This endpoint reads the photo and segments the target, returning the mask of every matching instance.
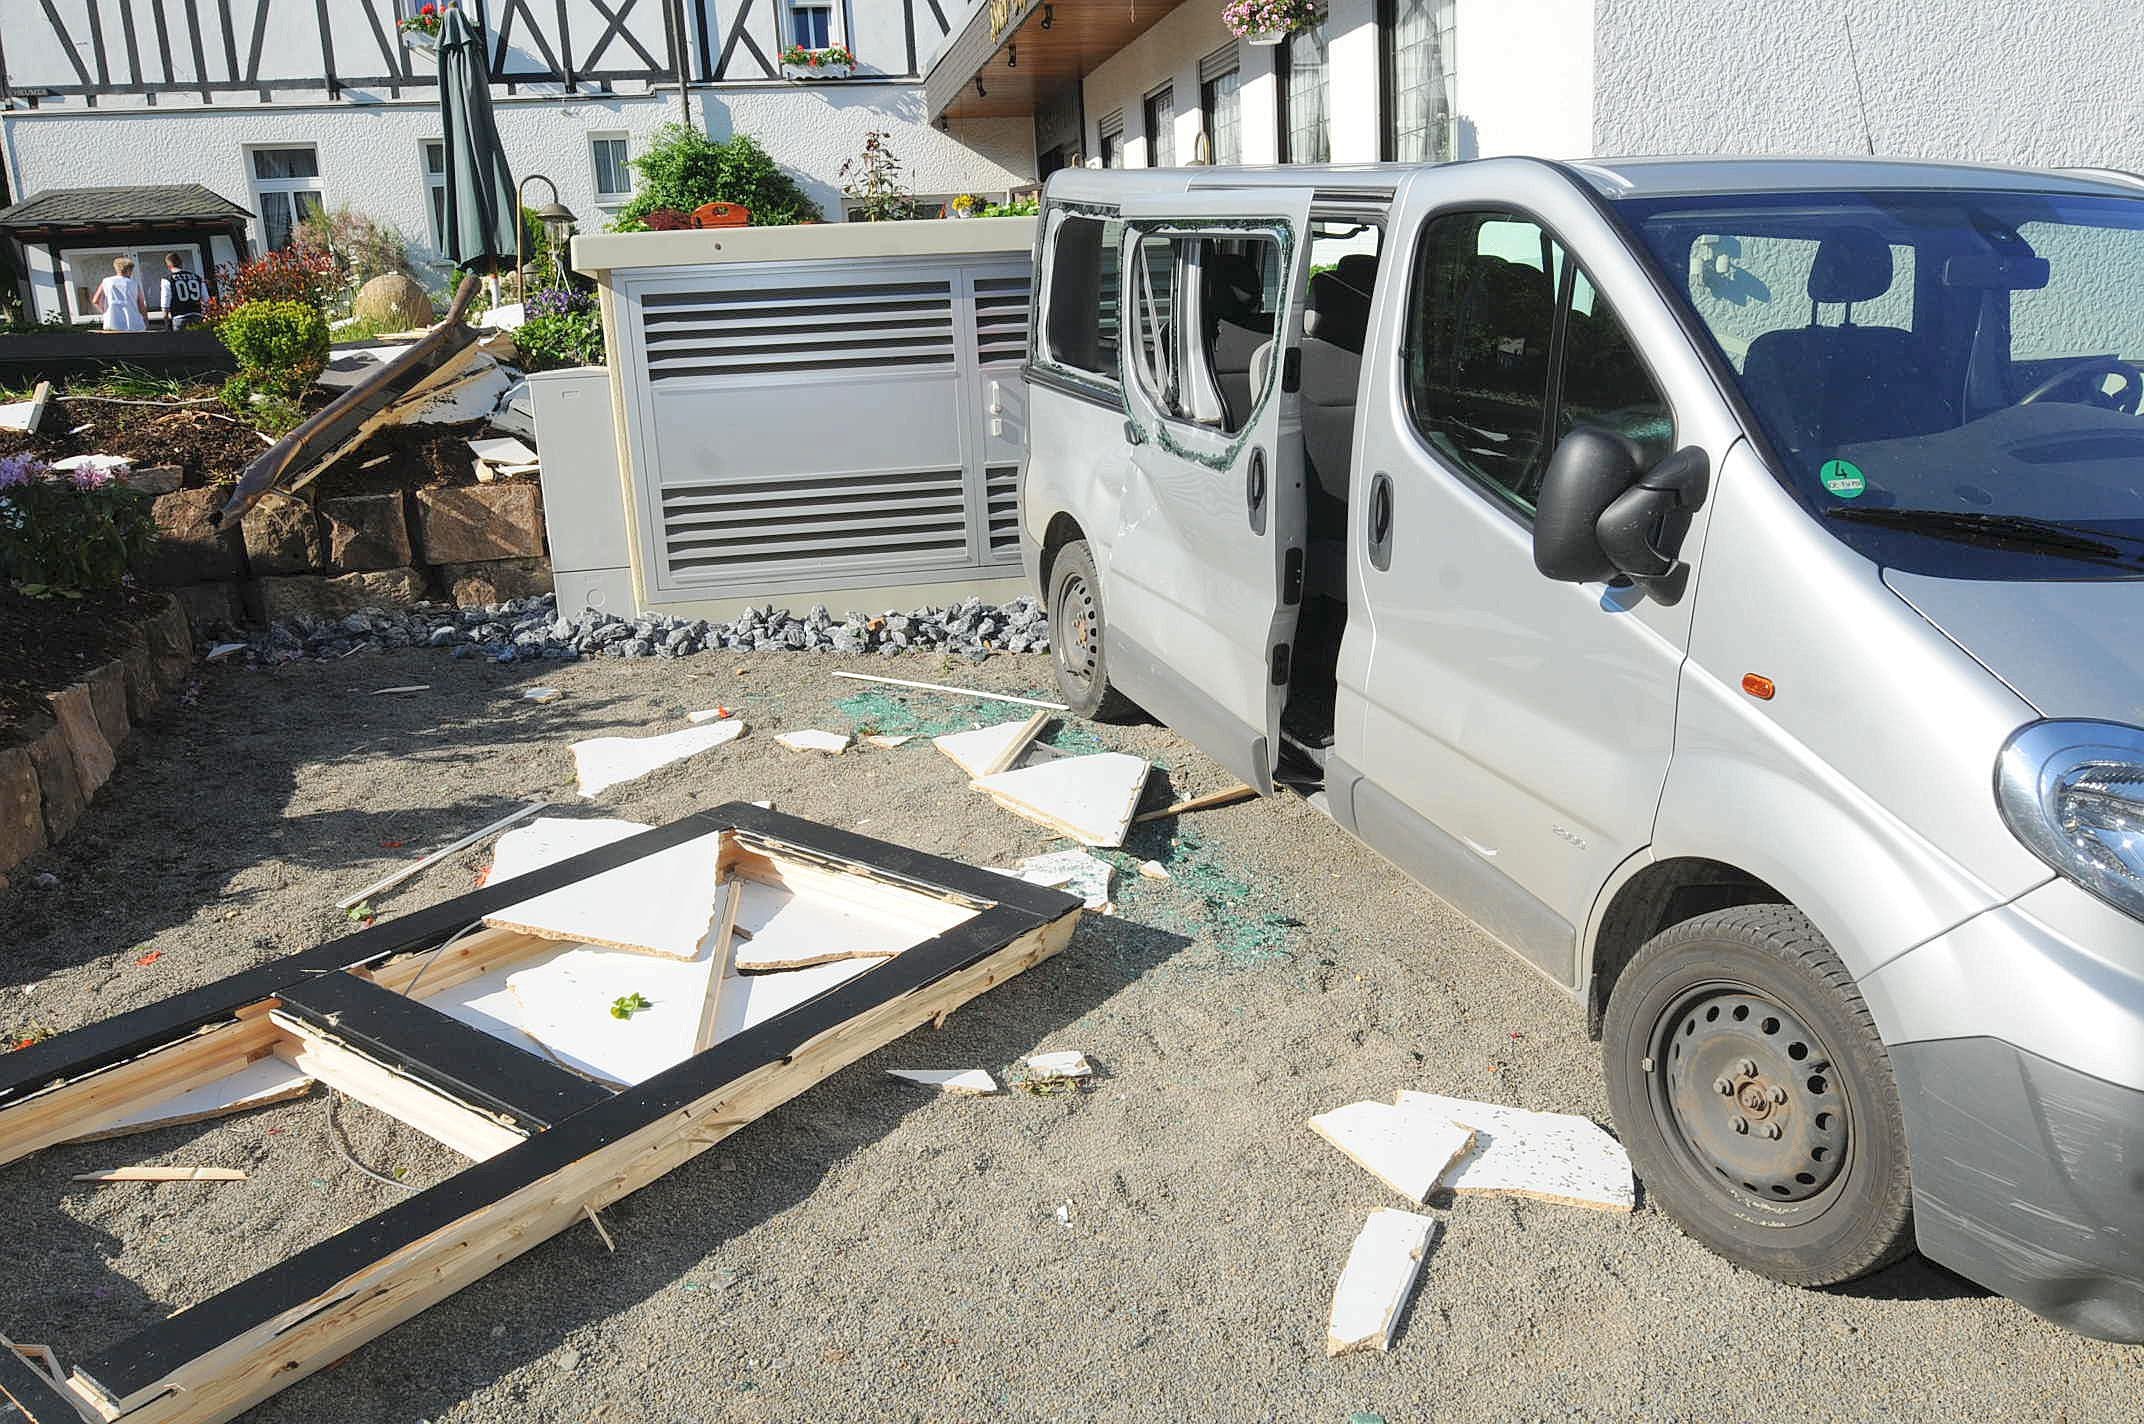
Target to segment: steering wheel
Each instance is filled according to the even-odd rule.
[[[2144,371],[2116,357],[2091,357],[2069,364],[2040,381],[2018,401],[2018,405],[2029,405],[2046,398],[2056,391],[2075,384],[2086,377],[2114,375],[2122,377],[2123,385],[2111,396],[2092,386],[2089,402],[2134,416],[2144,404]]]

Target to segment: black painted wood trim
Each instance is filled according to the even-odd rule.
[[[72,1404],[41,1371],[4,1346],[0,1346],[0,1407],[12,1403],[12,1408],[0,1412],[0,1424],[17,1424],[21,1420],[33,1424],[79,1424],[80,1416]]]
[[[414,999],[346,972],[313,977],[280,995],[286,1012],[367,1055],[466,1103],[510,1117],[529,1130],[542,1130],[613,1095],[607,1088]]]
[[[93,84],[89,70],[83,63],[64,21],[56,9],[53,0],[41,0],[42,8],[49,24],[82,85],[89,86]]]
[[[103,1351],[77,1367],[118,1400],[127,1400],[189,1361],[323,1295],[350,1275],[704,1098],[754,1071],[781,1062],[825,1032],[881,1004],[938,982],[1002,950],[1019,937],[1078,911],[1077,898],[926,854],[740,803],[731,803],[605,848],[614,851],[684,827],[692,835],[727,827],[804,851],[864,862],[876,870],[998,904],[776,1017],[761,1023],[482,1162]],[[492,891],[488,888],[433,908],[451,919],[476,917]],[[520,896],[539,889],[536,872],[509,882]],[[560,864],[560,870],[600,856],[601,850]]]

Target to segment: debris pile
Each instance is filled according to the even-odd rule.
[[[242,644],[247,662],[265,665],[345,656],[364,648],[444,647],[458,657],[481,657],[500,662],[535,660],[571,661],[582,657],[677,658],[708,651],[878,653],[889,656],[905,651],[951,653],[981,661],[994,652],[1026,653],[1049,650],[1048,621],[1037,601],[1025,596],[998,607],[974,597],[950,607],[873,616],[853,611],[838,619],[821,604],[800,615],[769,607],[750,609],[727,621],[644,614],[629,618],[590,609],[566,615],[549,594],[464,609],[425,605],[410,609],[368,608],[337,619],[299,615],[245,636]]]

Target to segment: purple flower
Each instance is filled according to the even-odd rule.
[[[114,477],[110,469],[92,465],[77,466],[69,472],[70,481],[77,490],[90,491],[105,488],[113,483]]]
[[[25,453],[0,458],[0,490],[27,485],[42,474],[45,468],[43,463]]]

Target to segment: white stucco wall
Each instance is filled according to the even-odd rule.
[[[13,190],[23,196],[48,188],[198,181],[242,206],[254,207],[250,148],[308,144],[318,149],[327,206],[349,206],[402,231],[420,261],[432,256],[423,145],[441,134],[436,104],[411,102],[191,106],[166,103],[159,106],[14,112],[0,116]],[[839,169],[874,127],[888,130],[915,192],[997,194],[1035,181],[1031,125],[1024,120],[973,121],[944,133],[923,123],[921,90],[915,83],[769,84],[694,90],[693,113],[717,138],[748,131],[793,175],[833,221],[841,218]],[[608,218],[597,205],[590,135],[624,133],[637,157],[658,127],[679,117],[678,97],[672,92],[638,96],[496,97],[497,125],[516,177],[549,176],[586,230],[598,230]]]
[[[1459,121],[1458,156],[1465,158],[1520,154],[1551,158],[1582,158],[1593,154],[1594,0],[1457,0],[1455,18],[1455,106]]]
[[[2121,0],[2074,0],[2059,7],[2025,0],[1989,0],[1973,5],[1916,0],[1816,0],[1790,6],[1771,0],[1598,0],[1595,33],[1595,140],[1600,154],[1723,152],[1865,153],[1846,25],[1850,17],[1875,151],[1880,155],[2027,164],[2144,167],[2144,100],[2137,59],[2144,50],[2144,10]]]

